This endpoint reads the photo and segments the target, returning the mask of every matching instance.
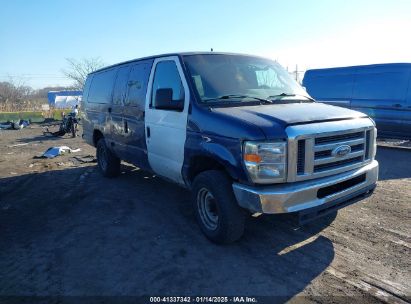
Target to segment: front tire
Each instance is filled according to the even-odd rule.
[[[246,214],[245,210],[240,207],[237,202],[232,189],[232,183],[229,177],[222,171],[211,170],[200,173],[194,180],[192,189],[193,201],[196,217],[202,231],[211,241],[221,244],[231,243],[241,238],[244,232]]]
[[[96,153],[98,166],[103,176],[108,177],[114,177],[119,175],[120,174],[120,170],[121,160],[112,152],[107,148],[104,137],[98,140]]]

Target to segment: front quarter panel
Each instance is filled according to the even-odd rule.
[[[195,132],[188,131],[185,147],[185,161],[183,167],[183,175],[187,184],[190,184],[190,175],[189,173],[192,166],[203,164],[195,164],[195,162],[204,158],[211,159],[223,167],[233,180],[240,181],[244,183],[248,183],[248,179],[243,167],[241,150],[242,152],[241,141],[238,139],[228,138],[211,135],[207,135]]]

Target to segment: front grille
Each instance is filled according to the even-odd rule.
[[[329,156],[331,156],[331,152],[330,150],[327,150],[323,151],[315,152],[315,158],[331,157]]]
[[[337,168],[344,166],[362,162],[363,158],[364,157],[360,156],[359,157],[347,159],[330,163],[323,164],[315,166],[314,169],[314,173],[321,172]]]
[[[364,150],[364,144],[359,144],[357,145],[351,146],[351,152],[355,152],[359,151]]]
[[[358,132],[354,133],[344,134],[331,136],[323,137],[319,137],[315,139],[315,143],[316,145],[328,143],[332,143],[350,140],[364,137],[364,132]]]
[[[371,140],[371,132],[369,128],[361,131],[355,130],[339,131],[325,135],[317,134],[319,135],[306,136],[302,139],[298,140],[297,149],[297,176],[301,176],[301,179],[308,178],[311,176],[317,176],[321,174],[321,176],[328,175],[350,169],[369,160],[369,155]]]
[[[369,159],[369,152],[370,146],[371,132],[372,131],[368,130],[366,132],[366,147],[365,151],[366,159]]]
[[[305,140],[300,140],[298,143],[297,162],[297,174],[302,174],[304,173],[305,163]]]

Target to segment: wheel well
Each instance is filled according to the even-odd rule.
[[[197,157],[193,157],[190,161],[190,165],[187,173],[187,177],[188,181],[191,185],[194,179],[199,173],[210,170],[218,170],[223,171],[229,175],[227,171],[223,165],[221,163],[210,157],[204,156],[195,156]]]
[[[102,133],[100,133],[102,132],[98,130],[94,130],[93,135],[93,143],[96,148],[97,144],[97,143],[99,139],[104,137]]]

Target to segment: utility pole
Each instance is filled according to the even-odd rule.
[[[298,83],[298,64],[296,64],[295,75],[295,79]]]
[[[298,70],[298,64],[296,64],[295,69],[295,71],[289,74],[291,74],[295,73],[295,80],[300,83],[299,78],[299,74],[300,72],[304,72],[303,70],[299,71],[301,70]]]

